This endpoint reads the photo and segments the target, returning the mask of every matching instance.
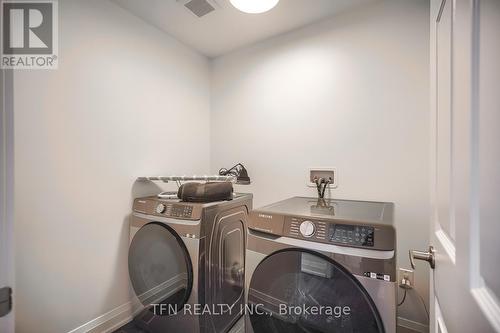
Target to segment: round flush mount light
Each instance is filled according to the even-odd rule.
[[[231,4],[236,8],[241,11],[247,13],[256,14],[265,12],[270,10],[278,4],[279,0],[230,0]]]

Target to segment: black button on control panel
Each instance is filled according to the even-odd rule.
[[[329,238],[330,242],[343,244],[348,245],[374,247],[374,228],[372,227],[335,224],[330,226],[329,234]]]

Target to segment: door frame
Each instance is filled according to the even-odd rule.
[[[0,213],[0,288],[8,286],[14,289],[14,144],[13,81],[13,70],[0,69],[0,99],[1,103],[0,110]],[[14,333],[14,309],[7,315],[0,318],[0,332]]]

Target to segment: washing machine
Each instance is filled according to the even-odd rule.
[[[256,332],[260,333],[331,332],[396,333],[396,321],[397,288],[396,279],[396,235],[393,223],[393,203],[293,197],[289,199],[252,211],[249,220],[246,257],[247,310],[244,322],[245,332]]]
[[[134,302],[138,305],[140,312],[134,317],[134,324],[146,332],[212,332],[223,333],[228,331],[241,315],[241,311],[229,311],[225,308],[221,309],[219,304],[225,304],[237,308],[244,304],[244,278],[246,235],[248,214],[252,207],[252,194],[234,194],[233,200],[208,203],[183,202],[175,198],[146,197],[135,199],[130,228],[129,273],[134,295]]]

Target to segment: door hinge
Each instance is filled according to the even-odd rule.
[[[5,288],[0,288],[0,317],[1,317],[5,316],[11,312],[12,308],[12,288],[8,287],[3,287]]]

